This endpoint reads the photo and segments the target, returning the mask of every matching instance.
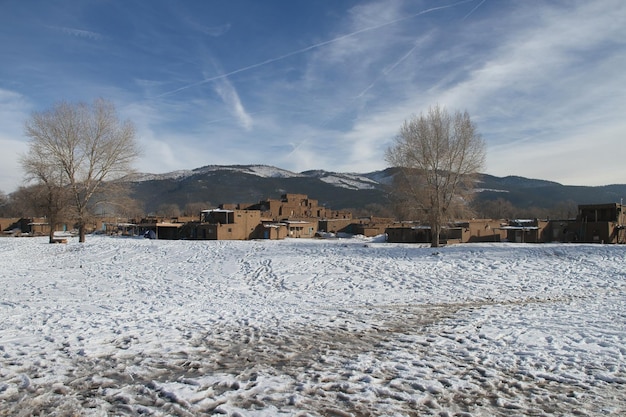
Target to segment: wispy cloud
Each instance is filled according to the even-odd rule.
[[[420,45],[416,42],[409,50],[396,61],[391,65],[383,69],[383,70],[377,78],[362,91],[358,94],[357,94],[356,98],[361,98],[381,80],[389,75],[393,70],[410,56]]]
[[[293,56],[302,54],[361,34],[372,31],[423,15],[434,12],[458,6],[476,0],[463,0],[452,4],[430,8],[398,18],[369,26],[336,37],[325,41],[319,42],[303,48],[275,57],[228,72],[213,76],[204,79],[164,93],[158,97],[161,97],[177,93],[186,89],[196,87],[209,82],[228,77],[273,63]]]
[[[546,5],[539,10],[520,9],[509,17],[510,32],[504,32],[499,44],[481,66],[470,72],[467,78],[451,87],[436,92],[444,102],[471,108],[478,117],[491,146],[488,168],[495,174],[522,173],[530,168],[538,176],[568,183],[585,179],[585,183],[602,183],[602,175],[594,173],[595,180],[583,178],[584,166],[595,160],[615,166],[620,162],[607,151],[615,141],[615,134],[626,127],[621,121],[626,103],[626,93],[614,91],[615,85],[626,85],[626,76],[621,69],[626,67],[626,57],[609,44],[626,37],[626,15],[621,1],[611,4],[622,13],[605,13],[611,3],[579,3],[577,8],[565,9]],[[616,122],[623,124],[616,129]]]
[[[376,110],[395,106],[400,102],[405,102],[404,95],[409,93],[406,82],[413,76],[414,62],[406,62],[407,66],[400,72],[395,71],[417,51],[421,51],[434,41],[428,28],[417,27],[407,33],[407,28],[413,28],[421,21],[411,19],[460,6],[469,2],[459,2],[415,12],[407,12],[413,5],[403,1],[378,1],[356,5],[341,23],[343,29],[348,28],[348,33],[334,37],[333,42],[325,43],[323,48],[316,48],[308,55],[305,75],[295,88],[301,93],[315,97],[315,101],[306,104],[315,120],[318,132],[314,128],[309,135],[300,135],[296,146],[289,156],[293,156],[308,142],[314,142],[322,138],[342,138],[331,145],[329,151],[336,155],[346,155],[340,159],[344,168],[381,164],[381,156],[376,157],[374,164],[364,157],[371,158],[373,153],[382,149],[381,145],[393,136],[399,124],[391,126],[392,122],[374,126],[368,122],[373,119],[382,121]],[[398,117],[389,120],[401,121],[408,113],[404,113]],[[369,129],[360,129],[366,125]]]
[[[94,40],[100,40],[104,38],[102,34],[95,32],[76,28],[66,27],[50,26],[50,28],[55,30],[60,31],[66,34],[77,37],[82,38]]]
[[[232,13],[239,8],[226,3],[189,2],[182,6],[156,0],[149,5],[128,4],[97,20],[79,20],[75,16],[93,16],[99,10],[86,3],[76,15],[50,6],[39,12],[51,26],[41,27],[42,18],[18,2],[12,5],[24,18],[18,23],[0,19],[10,29],[0,43],[1,55],[9,57],[15,65],[0,67],[0,90],[16,91],[39,111],[58,99],[91,101],[99,95],[115,101],[123,115],[134,121],[146,153],[139,170],[161,171],[191,168],[211,163],[266,163],[297,171],[313,168],[346,171],[356,171],[385,168],[384,151],[405,119],[437,103],[453,110],[468,110],[488,144],[488,173],[526,175],[530,172],[546,179],[572,183],[584,162],[602,161],[606,166],[620,166],[619,151],[626,127],[622,121],[626,102],[626,21],[626,4],[621,0],[550,2],[497,2],[482,0],[454,1],[371,0],[350,3],[334,2],[296,8],[266,4],[255,6],[255,16]],[[0,120],[25,120],[32,107],[18,106],[20,98],[3,99],[0,93]],[[0,140],[23,141],[22,125],[1,123]],[[606,171],[615,177],[615,169],[592,172],[584,183],[598,182]],[[66,48],[72,38],[82,44],[77,48]],[[43,40],[42,28],[50,38]],[[219,142],[220,154],[213,152]],[[21,110],[7,114],[8,108]]]
[[[221,79],[215,80],[215,90],[219,95],[228,107],[230,112],[236,116],[239,121],[241,126],[248,130],[252,128],[253,121],[251,116],[246,111],[236,90],[231,82],[226,77]]]
[[[202,32],[210,36],[215,37],[219,37],[223,35],[229,31],[231,27],[231,23],[229,23],[221,25],[208,27],[209,26],[198,26],[198,29]]]

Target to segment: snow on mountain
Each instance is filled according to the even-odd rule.
[[[162,180],[182,180],[191,176],[196,175],[205,174],[218,171],[229,171],[254,175],[265,178],[285,178],[308,177],[317,178],[325,182],[339,187],[356,190],[363,189],[374,189],[379,183],[374,179],[370,178],[364,174],[348,173],[337,173],[320,170],[306,171],[301,173],[297,173],[272,166],[264,165],[234,165],[230,166],[218,165],[210,165],[192,170],[183,170],[160,174],[136,174],[129,178],[131,181],[136,182]]]
[[[0,238],[0,242],[0,415],[219,415],[268,417],[282,415],[462,416],[551,415],[626,416],[625,312],[626,296],[624,247],[616,245],[548,244],[466,244],[434,249],[415,245],[390,244],[370,239],[254,241],[170,241],[92,236],[83,244],[48,245],[45,238]]]
[[[145,173],[135,173],[128,176],[123,179],[132,182],[161,181],[159,180],[178,180],[186,178],[194,174],[192,170],[179,170],[166,173],[159,174]]]
[[[476,188],[475,187],[474,192],[487,192],[504,193],[508,193],[511,191],[505,190],[496,189],[480,188]]]
[[[393,174],[388,170],[384,170],[380,171],[375,171],[364,175],[368,178],[380,184],[389,185],[392,183],[393,179]]]
[[[320,178],[324,182],[340,187],[357,190],[368,189],[373,189],[376,187],[376,183],[370,180],[368,181],[364,181],[365,177],[361,177],[354,175],[346,174],[341,175],[331,175]]]
[[[379,183],[363,174],[351,173],[338,173],[319,170],[314,170],[310,171],[306,171],[301,173],[303,175],[317,178],[324,182],[340,187],[355,190],[374,189]]]
[[[217,171],[230,171],[250,174],[265,178],[289,178],[298,177],[302,175],[290,171],[267,165],[234,165],[230,166],[216,165],[212,165],[192,170],[193,174],[199,174]]]
[[[230,171],[250,174],[266,178],[286,178],[299,177],[303,175],[286,170],[266,165],[211,165],[191,170],[180,170],[161,174],[141,173],[134,174],[128,178],[131,182],[136,182],[166,180],[170,179],[175,180],[182,180],[195,175],[204,174],[219,171]]]

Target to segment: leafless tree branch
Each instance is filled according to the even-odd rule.
[[[452,116],[443,108],[435,106],[430,108],[427,114],[421,114],[405,121],[391,146],[386,151],[386,162],[401,169],[395,181],[395,191],[407,204],[411,204],[415,210],[422,213],[422,217],[430,223],[432,234],[432,246],[438,246],[441,228],[444,222],[467,210],[476,175],[485,164],[485,145],[468,113],[455,112]]]

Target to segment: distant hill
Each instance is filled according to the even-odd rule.
[[[620,202],[622,198],[626,199],[626,184],[621,184],[601,186],[567,186],[555,182],[512,176],[498,177],[482,174],[481,179],[479,200],[494,200],[500,198],[510,201],[513,205],[523,208],[529,207],[550,208],[564,202],[572,202],[576,204],[588,204]]]
[[[154,212],[161,204],[176,204],[182,208],[188,203],[209,202],[215,206],[224,203],[254,203],[267,198],[277,198],[286,193],[306,194],[320,203],[334,209],[361,208],[374,203],[387,204],[388,187],[396,170],[392,168],[366,173],[342,173],[314,170],[297,173],[270,166],[258,165],[211,165],[191,170],[178,171],[162,174],[137,174],[126,179],[131,185],[132,197],[143,202],[147,212]],[[550,208],[562,202],[581,204],[618,202],[626,196],[626,184],[596,187],[578,186],[566,186],[555,182],[514,176],[500,177],[482,174],[477,185],[479,201],[504,199],[521,208],[529,207]]]

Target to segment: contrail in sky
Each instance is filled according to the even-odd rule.
[[[264,61],[234,70],[230,72],[203,79],[202,80],[156,96],[158,98],[174,94],[184,90],[204,84],[213,81],[224,78],[253,69],[300,54],[307,52],[314,49],[346,39],[360,34],[366,32],[374,30],[416,17],[436,11],[451,8],[463,4],[475,1],[476,0],[464,0],[448,5],[431,8],[400,18],[388,22],[358,30],[329,40],[325,41],[273,58],[268,59]]]
[[[479,4],[472,9],[466,16],[464,16],[462,20],[465,20],[471,15],[480,7],[481,7],[483,3],[485,3],[486,0],[482,0]]]
[[[368,91],[380,80],[388,75],[392,71],[402,62],[408,58],[414,51],[418,46],[417,42],[411,49],[390,67],[383,71],[380,76],[375,79],[371,84],[355,97],[357,98],[361,97]],[[479,8],[487,0],[482,0],[479,4],[472,9],[468,14],[464,16],[462,20],[465,20]],[[451,7],[460,4],[458,3],[447,7]]]
[[[417,41],[414,46],[404,55],[399,59],[391,66],[382,72],[379,77],[378,77],[366,88],[357,95],[356,98],[360,98],[368,91],[380,80],[385,77],[391,72],[402,62],[408,58],[418,46]]]
[[[293,52],[291,55],[315,48],[342,39],[370,30],[376,29],[381,27],[431,12],[456,6],[462,4],[474,1],[475,0],[465,0],[449,5],[428,9],[412,15],[379,25],[363,29],[356,32],[344,35],[338,38],[305,48],[305,50]],[[406,53],[402,56],[392,65],[386,69],[368,86],[356,96],[352,98],[355,100],[362,97],[366,92],[373,88],[375,84],[390,73],[400,64],[404,61],[416,50],[419,45],[417,41],[416,41],[413,47]],[[308,141],[308,137],[296,144],[289,153],[288,156],[296,152],[302,145]],[[482,0],[482,2],[477,6],[467,15],[463,19],[467,18],[472,13],[487,0]],[[324,126],[330,121],[328,120],[321,125]]]

